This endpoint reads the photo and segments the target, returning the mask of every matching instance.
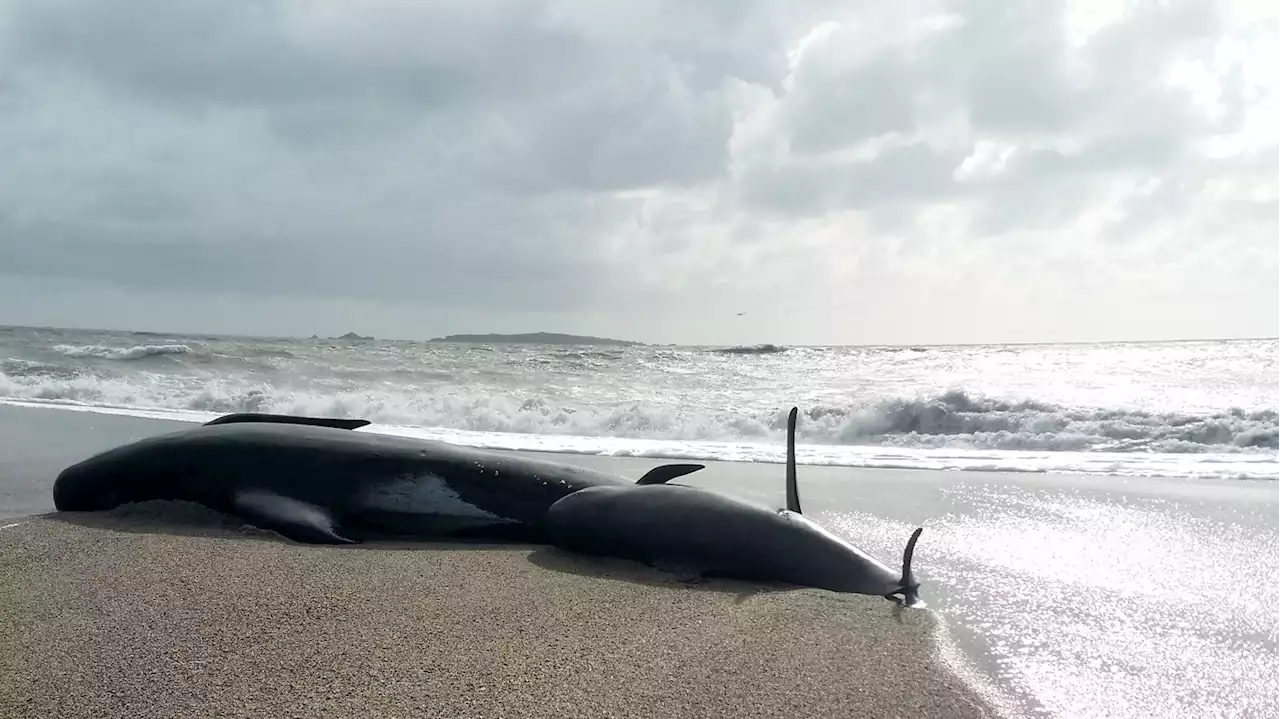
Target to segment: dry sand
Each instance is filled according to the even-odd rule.
[[[10,719],[95,717],[574,717],[955,717],[990,716],[990,710],[936,659],[933,616],[926,610],[901,610],[887,600],[809,590],[764,589],[724,581],[691,585],[632,564],[583,558],[542,547],[451,544],[384,544],[334,548],[296,545],[191,507],[154,503],[110,514],[38,516],[0,530],[0,716]]]

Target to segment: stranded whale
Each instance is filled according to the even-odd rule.
[[[276,415],[239,414],[225,417],[196,428],[147,438],[97,454],[62,471],[52,487],[55,506],[60,511],[103,511],[127,503],[158,499],[192,501],[303,543],[346,543],[384,534],[432,537],[464,537],[539,541],[540,522],[549,506],[566,495],[589,487],[629,485],[623,477],[572,465],[433,441],[349,431],[365,420],[334,420]],[[656,484],[699,470],[700,464],[665,464],[648,471],[637,483]]]
[[[915,529],[904,550],[900,573],[802,515],[796,485],[795,428],[798,409],[792,409],[789,417],[786,466],[787,509],[775,510],[709,490],[679,485],[655,486],[596,486],[568,495],[552,504],[546,515],[547,533],[554,545],[573,551],[635,560],[654,566],[695,572],[706,577],[716,576],[759,581],[774,581],[838,591],[900,598],[907,606],[917,604],[919,585],[912,572],[912,556],[922,528]]]

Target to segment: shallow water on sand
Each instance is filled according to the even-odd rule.
[[[995,685],[1009,691],[1024,713],[1057,717],[1276,717],[1277,675],[1277,497],[1272,485],[1257,483],[1247,487],[1144,482],[1140,493],[1088,485],[1084,478],[1044,478],[1026,483],[973,475],[940,478],[938,483],[861,473],[845,481],[806,477],[806,511],[818,521],[887,560],[897,556],[916,521],[926,527],[915,556],[915,569],[931,607],[943,615],[961,649]]]

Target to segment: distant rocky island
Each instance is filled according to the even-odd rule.
[[[457,334],[431,339],[430,342],[443,342],[485,344],[524,344],[634,346],[642,343],[615,339],[555,333],[538,332],[519,334]]]
[[[376,338],[370,336],[363,336],[353,332],[349,332],[345,334],[331,339],[344,340],[372,340]]]

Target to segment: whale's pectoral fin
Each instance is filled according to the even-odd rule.
[[[702,569],[689,563],[665,557],[648,557],[641,562],[669,575],[678,583],[691,586],[705,584],[707,580]]]
[[[233,498],[235,509],[249,522],[264,529],[274,531],[289,539],[303,543],[324,544],[345,544],[356,542],[335,531],[333,518],[323,509],[315,505],[268,491],[238,491]]]
[[[259,413],[233,413],[216,418],[203,424],[206,426],[248,422],[308,425],[352,430],[369,425],[371,421],[363,419],[350,419],[319,417],[312,417]]]
[[[653,468],[634,483],[640,485],[662,484],[676,478],[690,474],[705,467],[701,464],[666,464]]]

